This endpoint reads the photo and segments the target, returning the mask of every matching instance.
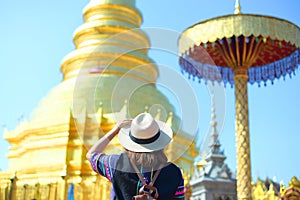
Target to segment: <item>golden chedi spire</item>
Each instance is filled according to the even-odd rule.
[[[101,0],[92,0],[85,8],[83,12],[84,23],[75,30],[73,40],[76,46],[76,50],[67,55],[62,61],[61,70],[64,76],[64,80],[71,78],[75,76],[90,73],[101,73],[107,75],[116,75],[120,76],[125,73],[129,73],[137,79],[150,82],[155,82],[158,75],[158,71],[152,60],[147,56],[147,52],[150,45],[149,39],[144,32],[139,29],[142,22],[142,16],[135,6],[135,1],[131,0],[122,1],[120,0],[111,0],[107,1]],[[139,68],[135,69],[136,66],[149,65],[143,69]]]

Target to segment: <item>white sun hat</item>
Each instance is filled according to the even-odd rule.
[[[150,152],[160,150],[164,148],[168,144],[169,144],[172,139],[173,135],[172,129],[165,123],[161,121],[154,120],[150,113],[141,113],[135,117],[132,121],[131,126],[124,127],[120,130],[118,135],[119,141],[124,148],[131,151],[136,152]]]

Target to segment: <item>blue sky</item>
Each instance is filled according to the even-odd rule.
[[[0,87],[1,96],[0,105],[0,126],[13,130],[19,123],[18,119],[22,114],[29,121],[31,112],[36,108],[40,100],[55,86],[63,79],[59,69],[62,58],[74,49],[72,38],[73,31],[82,23],[82,11],[88,1],[55,0],[49,1],[40,1],[29,0],[25,1],[0,1],[0,22],[1,26],[0,38],[1,42],[0,51],[1,70]],[[269,82],[267,87],[254,85],[249,85],[248,89],[249,95],[249,111],[251,146],[252,177],[271,178],[276,177],[277,181],[283,181],[286,185],[293,175],[300,178],[299,140],[300,141],[299,113],[300,91],[299,93],[300,77],[298,68],[295,77],[278,80],[272,86]],[[198,22],[214,17],[233,13],[235,0],[187,0],[183,1],[175,0],[137,0],[137,7],[142,12],[144,19],[143,27],[156,27],[178,33]],[[247,13],[270,15],[288,20],[299,26],[300,22],[299,11],[300,0],[267,0],[261,1],[255,0],[249,1],[241,0],[242,12]],[[220,140],[227,156],[227,162],[232,171],[235,171],[235,158],[234,90],[228,87],[224,90],[226,95],[222,101],[225,108],[225,118],[224,125],[220,127]],[[209,128],[210,112],[210,103],[209,94],[206,86],[186,79],[193,89],[193,93],[197,96],[199,111],[199,141],[203,140]],[[157,63],[170,66],[174,70],[179,72],[178,59],[175,55],[157,50],[151,50],[150,55]],[[8,151],[9,145],[3,138],[3,128],[2,127],[0,141],[0,168],[6,171],[8,161],[5,156]],[[161,69],[159,83],[168,78]],[[176,94],[169,98],[172,103]]]

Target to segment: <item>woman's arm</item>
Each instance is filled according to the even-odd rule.
[[[97,152],[102,153],[105,148],[109,143],[118,133],[122,127],[130,125],[132,120],[125,120],[120,123],[116,124],[113,129],[112,129],[95,143],[90,149],[87,153],[86,156],[86,157],[89,161],[91,157],[94,152]]]

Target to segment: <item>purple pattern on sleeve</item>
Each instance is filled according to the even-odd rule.
[[[99,173],[97,169],[97,168],[96,164],[101,154],[101,153],[96,152],[94,153],[93,153],[90,159],[91,160],[89,160],[93,170],[94,171],[97,173]]]
[[[112,180],[113,175],[115,171],[116,164],[120,156],[121,155],[114,155],[116,154],[108,155],[102,153],[96,152],[92,154],[90,161],[92,167],[95,172],[105,177],[110,181]]]

